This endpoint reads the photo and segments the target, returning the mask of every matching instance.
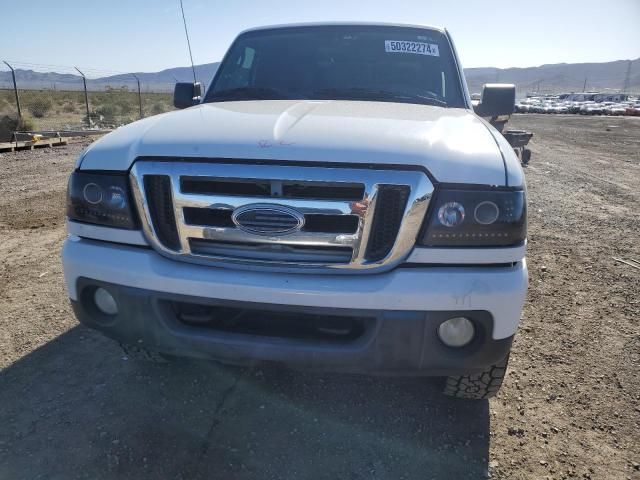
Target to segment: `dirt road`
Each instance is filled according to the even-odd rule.
[[[67,178],[82,145],[0,155],[0,473],[0,479],[138,478],[305,479],[452,479],[471,478],[540,479],[545,478],[640,479],[640,271],[613,259],[640,259],[640,119],[531,115],[515,117],[511,125],[534,131],[532,162],[527,171],[530,207],[529,251],[530,287],[521,330],[516,338],[506,385],[497,398],[488,402],[469,402],[441,397],[434,381],[309,374],[279,368],[241,369],[188,361],[169,366],[140,365],[125,359],[112,342],[77,324],[70,311],[63,285],[59,253],[64,236],[64,196]]]

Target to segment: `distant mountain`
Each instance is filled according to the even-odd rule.
[[[136,73],[142,85],[171,85],[171,89],[176,82],[188,82],[193,80],[193,73],[191,67],[178,67],[176,68],[167,69],[153,73],[143,73],[145,72]],[[196,78],[205,85],[209,84],[219,65],[219,61],[214,63],[199,65],[195,66]],[[132,75],[128,74],[121,74],[97,79],[91,81],[106,84],[130,83]]]
[[[625,83],[626,75],[630,65],[629,90],[633,92],[640,92],[640,58],[633,60],[621,60],[603,63],[555,64],[534,67],[501,69],[488,67],[464,69],[470,92],[480,92],[484,83],[516,83],[519,97],[528,92],[554,93],[576,91],[582,91],[586,81],[586,90],[621,90]],[[48,72],[43,73],[30,70],[16,69],[17,81],[20,89],[71,89],[76,90],[82,88],[82,78],[76,74]],[[193,77],[191,67],[178,67],[151,73],[145,72],[136,73],[141,83],[143,91],[171,91],[176,81],[189,82]],[[125,87],[131,90],[136,88],[136,82],[133,74],[121,74],[87,80],[88,87],[93,90],[100,90]],[[210,82],[219,65],[219,62],[195,66],[197,79],[206,85]],[[11,88],[11,74],[7,71],[0,71],[0,88]]]
[[[624,87],[627,71],[630,65],[629,91],[640,92],[640,58],[633,60],[621,60],[603,63],[552,64],[535,67],[502,69],[494,68],[473,68],[465,69],[465,74],[470,92],[480,92],[484,83],[515,83],[520,97],[528,92],[555,93],[577,91],[582,91],[586,83],[586,91],[596,91],[609,89],[619,91]]]
[[[49,72],[37,72],[32,70],[16,69],[16,80],[20,89],[41,89],[78,90],[82,88],[82,77],[76,74]],[[135,75],[140,79],[142,91],[172,91],[176,81],[183,82],[192,81],[193,75],[191,67],[178,67],[155,72],[136,72]],[[89,90],[103,90],[108,87],[113,88],[127,87],[130,91],[138,87],[134,74],[119,74],[105,77],[87,79],[87,85]],[[207,86],[219,66],[219,62],[195,66],[197,79]],[[0,88],[12,88],[11,71],[0,71]]]

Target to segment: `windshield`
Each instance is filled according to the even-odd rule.
[[[375,26],[309,26],[270,29],[244,33],[234,43],[223,61],[204,102],[235,101],[265,99],[319,99],[385,101],[426,104],[448,107],[465,107],[457,69],[447,37],[441,31],[410,27]]]

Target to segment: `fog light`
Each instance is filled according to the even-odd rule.
[[[438,334],[442,342],[446,345],[452,347],[461,347],[470,343],[473,338],[475,331],[473,324],[470,320],[464,317],[457,317],[446,320],[438,326]]]
[[[115,315],[118,313],[118,309],[116,301],[112,295],[104,288],[97,288],[94,293],[94,301],[98,309],[103,313],[107,315]]]

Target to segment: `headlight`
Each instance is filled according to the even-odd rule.
[[[425,246],[508,246],[521,244],[526,238],[526,203],[524,191],[440,189],[434,198],[430,216],[425,223],[418,244]]]
[[[127,175],[87,173],[75,171],[71,176],[68,184],[67,201],[67,216],[71,220],[120,228],[133,229],[137,227],[136,218],[133,211]]]

